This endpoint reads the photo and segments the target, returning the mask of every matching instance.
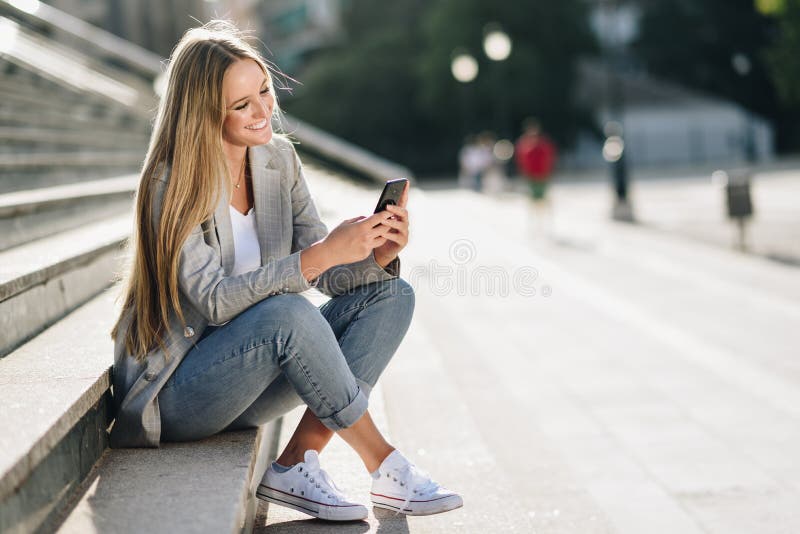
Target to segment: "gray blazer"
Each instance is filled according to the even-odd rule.
[[[291,143],[281,138],[275,138],[267,144],[249,149],[258,238],[261,249],[261,268],[235,276],[228,276],[234,266],[234,246],[228,203],[224,197],[211,218],[195,229],[181,248],[179,266],[179,296],[185,320],[182,324],[172,311],[169,318],[169,330],[165,337],[165,350],[154,348],[141,363],[127,353],[121,334],[115,341],[113,381],[116,416],[110,437],[111,447],[155,447],[159,445],[161,428],[158,401],[158,393],[209,324],[223,324],[254,304],[275,294],[301,292],[315,286],[329,296],[334,296],[366,283],[394,278],[399,274],[399,260],[394,261],[384,269],[379,266],[371,255],[362,261],[329,269],[311,284],[302,275],[300,267],[300,251],[327,235],[327,229],[321,221],[307,188],[300,162]],[[158,221],[162,199],[169,177],[165,176],[158,180],[154,204],[154,224]],[[130,313],[121,324],[123,333],[130,321]]]

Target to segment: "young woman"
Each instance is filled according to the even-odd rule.
[[[367,517],[366,507],[348,500],[320,467],[317,455],[336,432],[358,453],[373,479],[371,497],[373,505],[415,515],[438,513],[462,506],[462,497],[439,486],[385,441],[367,411],[369,394],[408,329],[414,306],[413,290],[399,277],[399,254],[408,240],[407,191],[400,203],[374,215],[346,220],[328,234],[309,195],[300,162],[290,142],[272,134],[271,118],[278,110],[269,69],[257,52],[228,23],[216,22],[188,31],[173,52],[138,191],[131,268],[124,295],[123,309],[111,335],[115,338],[114,389],[117,411],[110,441],[117,447],[158,446],[161,440],[197,440],[224,430],[258,426],[302,403],[308,407],[286,448],[263,476],[257,496],[327,520],[355,520]],[[318,309],[298,293],[314,286],[333,298]]]

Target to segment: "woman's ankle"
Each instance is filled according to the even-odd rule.
[[[287,445],[287,446],[279,457],[274,461],[282,466],[289,467],[304,461],[305,450],[316,450],[318,454],[321,451],[314,448],[309,448]]]

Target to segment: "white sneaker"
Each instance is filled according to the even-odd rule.
[[[320,468],[317,451],[309,450],[304,453],[304,461],[292,466],[288,471],[280,473],[275,470],[272,464],[266,471],[256,491],[256,495],[263,500],[291,508],[321,519],[333,521],[350,521],[366,519],[368,512],[365,506],[349,501],[324,470]]]
[[[384,460],[378,470],[379,478],[373,480],[371,494],[371,499],[374,506],[391,510],[408,515],[430,515],[444,512],[463,506],[463,502],[461,496],[442,487],[395,450]]]

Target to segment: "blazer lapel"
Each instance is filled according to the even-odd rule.
[[[281,182],[281,175],[280,170],[274,168],[274,163],[267,150],[252,150],[248,149],[253,190],[257,231],[261,252],[261,261],[264,266],[270,259],[281,255],[282,219]]]
[[[214,222],[221,253],[221,261],[223,269],[226,275],[230,273],[233,269],[235,261],[235,256],[232,226],[229,209],[230,203],[226,187],[228,185],[223,183],[223,189],[220,201],[217,206],[214,213]]]

